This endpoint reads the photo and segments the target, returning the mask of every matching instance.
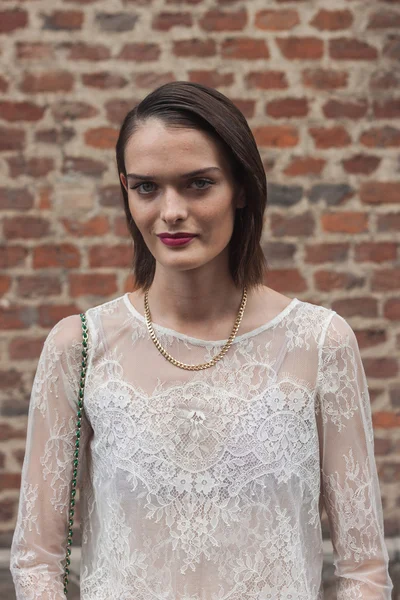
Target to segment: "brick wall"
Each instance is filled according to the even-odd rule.
[[[50,328],[61,318],[124,293],[132,284],[129,272],[132,251],[122,212],[113,150],[121,118],[139,100],[158,85],[179,78],[214,86],[233,99],[248,119],[256,137],[267,171],[270,193],[265,226],[264,245],[271,269],[267,284],[285,294],[332,308],[348,320],[357,334],[370,387],[375,433],[375,448],[384,505],[387,536],[400,535],[400,249],[400,188],[399,169],[400,127],[400,0],[313,0],[35,0],[25,1],[0,0],[0,207],[1,229],[0,262],[0,390],[2,401],[0,420],[0,541],[8,540],[14,525],[24,447],[29,393],[42,344]]]

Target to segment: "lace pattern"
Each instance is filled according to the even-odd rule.
[[[84,427],[82,433],[84,452],[81,463],[82,528],[81,600],[293,600],[323,600],[321,574],[323,557],[319,507],[321,494],[327,510],[335,552],[338,598],[389,599],[392,586],[388,573],[380,494],[373,453],[373,434],[367,385],[355,337],[349,325],[333,311],[295,300],[282,317],[237,338],[226,356],[210,370],[190,372],[177,370],[157,352],[148,336],[143,317],[130,310],[125,296],[87,311],[92,342],[86,379]],[[13,541],[11,567],[19,599],[61,599],[62,564],[67,522],[66,508],[72,454],[80,353],[80,319],[76,314],[59,322],[50,332],[43,349],[32,391],[18,519]],[[198,340],[155,325],[157,335],[173,355],[184,362],[205,362],[218,352],[224,343]]]

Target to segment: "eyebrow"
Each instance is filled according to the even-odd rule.
[[[217,170],[217,171],[221,171],[221,169],[217,167],[205,167],[207,168],[200,169],[186,173],[182,175],[181,176],[182,179],[187,178],[206,173],[207,172]],[[128,179],[152,180],[157,178],[151,175],[141,175],[133,173],[130,173],[126,175]]]

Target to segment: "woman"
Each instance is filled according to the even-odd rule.
[[[117,163],[128,224],[135,246],[135,291],[88,310],[89,350],[81,441],[82,533],[81,598],[85,600],[322,600],[322,545],[320,515],[325,503],[334,544],[338,599],[389,600],[392,587],[384,538],[381,501],[373,449],[373,434],[367,384],[355,335],[346,321],[332,310],[283,295],[264,285],[265,263],[260,243],[266,199],[266,182],[263,166],[252,134],[241,112],[220,92],[195,84],[177,81],[156,89],[125,117],[117,144]],[[11,567],[19,599],[61,599],[81,348],[81,323],[78,314],[62,319],[47,336],[33,387],[18,519],[13,541]]]

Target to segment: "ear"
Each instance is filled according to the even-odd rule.
[[[127,183],[125,175],[121,172],[120,175],[120,179],[122,184],[127,192],[128,194],[128,190]]]

